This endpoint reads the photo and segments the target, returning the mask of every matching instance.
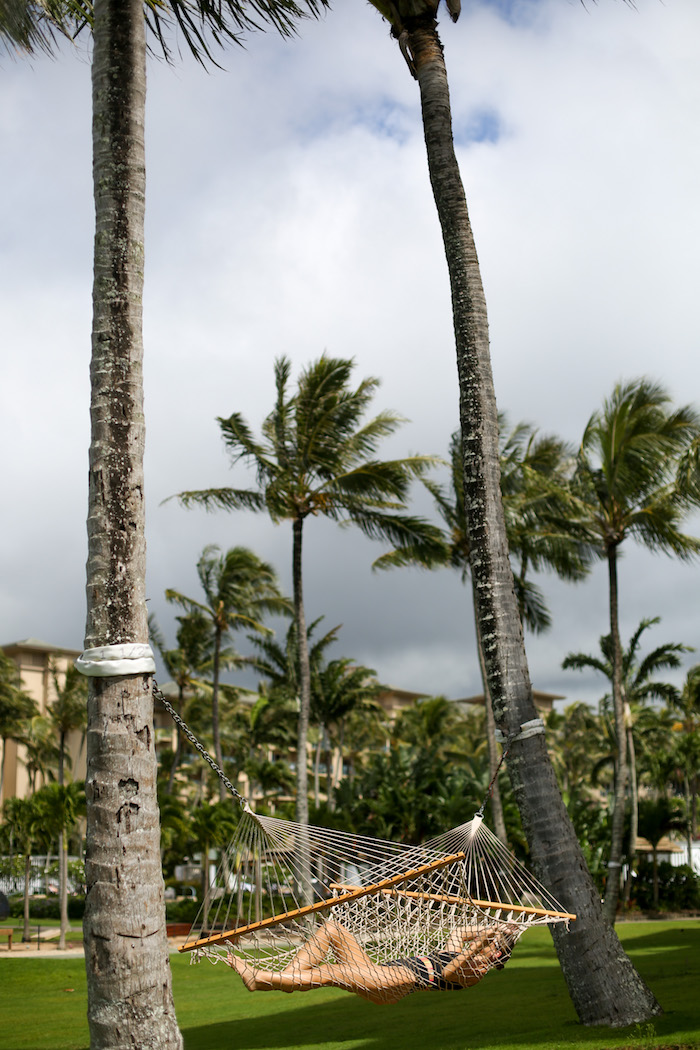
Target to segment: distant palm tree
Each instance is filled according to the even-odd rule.
[[[587,559],[583,545],[559,524],[566,514],[568,476],[570,472],[571,454],[565,443],[552,436],[540,436],[529,424],[521,423],[509,431],[505,415],[499,415],[500,435],[501,490],[509,552],[513,564],[515,591],[522,625],[537,633],[549,628],[551,620],[541,589],[530,580],[530,573],[545,570],[554,571],[563,579],[580,580],[587,572]],[[431,493],[445,528],[443,548],[432,545],[427,551],[416,547],[383,555],[375,563],[376,568],[387,568],[414,563],[433,568],[447,565],[460,570],[463,580],[471,579],[479,663],[485,699],[486,726],[491,776],[496,774],[500,758],[475,593],[470,568],[471,543],[464,496],[463,445],[461,431],[452,434],[449,457],[450,477],[446,487],[426,479],[425,484]],[[494,780],[491,797],[491,810],[497,835],[505,842],[506,832],[499,783]]]
[[[165,590],[166,599],[182,607],[190,614],[198,614],[209,623],[212,655],[212,686],[211,705],[214,752],[219,767],[223,769],[224,760],[222,751],[219,715],[219,695],[222,661],[230,666],[241,663],[241,658],[222,649],[225,641],[235,630],[252,629],[262,633],[268,630],[260,621],[264,615],[283,611],[289,604],[281,597],[275,570],[246,547],[235,547],[222,554],[218,547],[211,545],[204,550],[197,564],[197,572],[204,594],[204,601],[196,600],[172,589]],[[219,779],[220,801],[227,797],[225,784]]]
[[[658,855],[658,848],[662,838],[675,830],[683,830],[684,824],[681,802],[677,799],[670,799],[663,796],[655,799],[647,798],[641,800],[639,806],[639,829],[642,836],[648,840],[652,848],[653,880],[653,907],[658,910],[659,904]]]
[[[628,854],[630,859],[630,874],[625,885],[625,898],[630,890],[631,865],[634,859],[638,832],[638,785],[635,738],[635,724],[640,707],[651,700],[661,700],[671,705],[677,700],[678,691],[674,685],[655,677],[659,671],[681,667],[681,655],[693,650],[680,643],[664,643],[640,659],[639,652],[642,636],[647,629],[660,623],[660,617],[643,619],[633,634],[627,649],[621,651],[621,682],[625,721],[625,732],[629,779],[631,813]],[[604,675],[612,685],[616,673],[613,665],[614,651],[612,637],[608,634],[600,638],[601,657],[583,653],[568,653],[562,664],[562,668],[580,670],[593,669]],[[601,701],[602,710],[610,709],[612,694],[606,694]]]
[[[663,386],[643,378],[617,384],[601,410],[594,413],[586,424],[572,486],[572,509],[570,519],[571,532],[607,560],[608,572],[613,705],[617,752],[613,816],[609,864],[611,875],[607,883],[604,909],[611,924],[615,920],[620,886],[619,874],[624,830],[624,810],[628,770],[623,682],[623,658],[619,625],[618,561],[621,544],[632,537],[653,552],[661,552],[687,560],[700,555],[700,539],[680,531],[693,502],[678,489],[677,480],[679,461],[700,431],[700,415],[690,406],[675,408]]]
[[[31,855],[39,836],[37,832],[40,822],[39,809],[35,794],[24,798],[14,796],[6,800],[3,806],[3,822],[12,829],[14,847],[22,854],[24,861],[23,922],[22,942],[30,941],[30,915],[29,900],[31,889]]]
[[[72,664],[60,675],[56,665],[53,661],[49,667],[54,687],[55,697],[49,708],[49,717],[59,739],[57,783],[62,787],[65,781],[65,766],[68,756],[66,750],[66,741],[69,733],[76,730],[85,730],[87,723],[87,682]],[[60,935],[58,947],[62,950],[66,947],[66,933],[69,928],[67,904],[67,884],[68,880],[66,831],[62,827],[59,832],[59,887],[60,909]]]
[[[343,761],[343,733],[345,721],[353,712],[363,712],[367,715],[376,707],[375,700],[384,687],[376,680],[376,673],[373,669],[357,664],[348,657],[340,657],[322,665],[312,679],[310,718],[318,727],[318,735],[315,765],[315,805],[319,807],[319,769],[322,750],[326,750],[326,792],[329,810],[333,808],[333,791],[334,785],[332,731],[337,729],[338,763],[338,779],[342,779]]]
[[[211,850],[226,848],[232,838],[237,824],[236,814],[226,802],[217,803],[204,803],[192,811],[189,823],[190,842],[193,849],[201,854],[201,869],[203,905],[203,914],[207,916],[211,895],[211,883],[209,871]]]
[[[335,521],[353,523],[371,538],[387,539],[398,546],[437,537],[436,530],[420,519],[404,513],[412,479],[422,476],[437,461],[431,455],[384,461],[373,458],[380,441],[393,433],[403,421],[396,413],[384,411],[366,423],[362,421],[380,382],[375,378],[364,379],[354,390],[350,385],[353,361],[322,356],[301,373],[295,394],[290,392],[291,364],[285,356],[275,362],[276,406],[263,422],[261,442],[255,439],[243,416],[237,412],[218,421],[225,444],[235,465],[239,460],[256,467],[257,489],[224,488],[182,492],[177,497],[184,507],[201,506],[211,509],[267,511],[273,522],[291,521],[293,537],[292,567],[300,700],[297,752],[297,821],[305,826],[308,822],[308,770],[306,761],[311,689],[308,635],[303,595],[302,546],[304,525],[309,518],[322,515]]]
[[[30,721],[37,713],[36,703],[21,687],[21,681],[19,671],[14,661],[0,649],[0,739],[2,743],[2,757],[0,761],[0,797],[2,797],[7,741],[23,742],[29,731]]]
[[[676,745],[676,751],[683,779],[683,785],[686,803],[686,829],[688,856],[688,864],[692,865],[692,844],[697,835],[698,818],[697,812],[698,787],[700,779],[700,664],[696,664],[688,670],[682,689],[672,705],[680,717],[680,721],[673,727],[679,734]]]
[[[212,642],[209,618],[199,611],[176,617],[178,624],[176,636],[177,646],[173,649],[167,649],[163,636],[155,620],[149,616],[149,635],[159,652],[167,673],[173,681],[177,689],[176,711],[182,718],[187,698],[199,687],[201,675],[210,661]],[[176,747],[172,757],[166,790],[167,795],[172,794],[176,775],[182,758],[183,746],[182,733],[176,725]]]

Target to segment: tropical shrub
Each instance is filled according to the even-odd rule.
[[[658,867],[659,895],[659,910],[674,912],[700,910],[700,878],[687,864],[676,867],[667,861],[660,861]],[[633,888],[633,902],[643,910],[653,909],[653,866],[651,862],[644,860],[639,865]]]

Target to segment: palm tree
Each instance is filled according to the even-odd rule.
[[[678,668],[681,664],[681,655],[690,651],[689,647],[679,643],[667,643],[660,645],[641,659],[639,653],[642,636],[647,629],[660,623],[660,617],[643,619],[633,634],[626,650],[621,650],[621,664],[620,677],[624,710],[625,732],[625,744],[629,774],[631,813],[628,854],[630,862],[630,871],[625,887],[626,900],[631,886],[631,866],[635,856],[638,831],[638,784],[634,727],[639,708],[651,700],[661,700],[671,704],[677,699],[678,691],[672,684],[653,678],[659,671]],[[562,664],[563,669],[592,669],[604,675],[612,685],[615,679],[613,638],[608,634],[600,638],[601,657],[583,653],[568,653]],[[611,696],[607,694],[602,698],[601,705],[604,710],[610,706]],[[615,765],[619,759],[619,748],[616,747]],[[613,868],[609,875],[613,877],[617,874]]]
[[[676,481],[680,459],[700,432],[700,415],[690,407],[673,408],[670,396],[661,385],[644,378],[617,384],[601,410],[592,415],[585,428],[573,485],[574,507],[570,527],[607,561],[608,572],[613,704],[617,749],[613,818],[609,864],[611,876],[619,874],[624,830],[624,809],[628,772],[623,685],[623,659],[619,625],[618,561],[621,544],[632,537],[652,551],[663,552],[687,560],[700,553],[700,540],[680,531],[692,501],[681,493]],[[609,877],[606,889],[605,912],[610,922],[614,922],[620,889],[619,877]]]
[[[22,942],[30,941],[29,925],[30,921],[29,901],[31,882],[31,858],[32,850],[37,840],[37,827],[39,823],[39,811],[35,794],[23,798],[15,796],[5,801],[3,808],[3,820],[12,830],[14,844],[24,858],[23,924]]]
[[[288,36],[303,13],[318,14],[327,0],[224,0],[213,5],[205,0],[93,0],[85,0],[86,17],[92,24],[93,171],[96,217],[94,256],[90,473],[89,490],[86,648],[146,642],[143,454],[142,311],[144,244],[146,22],[167,58],[170,27],[175,24],[198,59],[211,58],[210,42],[239,41],[240,32],[269,24]],[[159,861],[154,740],[150,683],[146,677],[117,675],[92,682],[89,703],[88,765],[87,894],[85,918],[89,1022],[93,1047],[108,1047],[131,1031],[139,1041],[147,1028],[153,1049],[182,1047],[172,1002],[166,944],[162,874]],[[30,48],[51,37],[43,32],[41,18],[48,4],[11,0],[0,19],[0,36],[12,46]],[[110,871],[120,890],[106,893],[100,876]],[[124,921],[135,937],[123,937]]]
[[[259,620],[266,613],[282,612],[288,605],[280,594],[275,570],[246,547],[235,547],[222,554],[218,546],[210,545],[203,552],[197,564],[197,572],[204,594],[204,602],[192,599],[173,589],[165,590],[166,599],[181,606],[191,615],[196,614],[206,619],[209,623],[212,654],[212,689],[211,702],[214,751],[218,766],[223,769],[219,714],[219,695],[222,661],[229,666],[241,662],[241,657],[223,651],[223,642],[237,629],[245,628],[263,632],[267,630]],[[219,779],[220,801],[227,797],[225,784]]]
[[[225,848],[233,837],[237,823],[236,815],[226,801],[216,803],[204,803],[192,812],[189,828],[191,845],[201,856],[201,869],[203,905],[203,915],[208,914],[211,891],[209,865],[211,849]]]
[[[0,760],[0,798],[2,797],[7,744],[8,741],[23,742],[28,733],[30,721],[36,714],[36,705],[32,698],[21,689],[21,681],[19,671],[13,660],[0,649],[0,738],[2,742],[2,756]]]
[[[321,753],[324,746],[326,753],[326,792],[329,810],[333,808],[333,788],[335,784],[333,770],[333,750],[331,734],[334,729],[338,729],[338,779],[342,778],[343,760],[343,728],[345,720],[352,712],[362,710],[367,711],[383,688],[377,680],[373,669],[354,663],[350,658],[340,657],[322,665],[312,680],[310,719],[318,726],[318,736],[315,765],[314,790],[315,806],[319,807],[319,774]]]
[[[293,536],[292,568],[300,699],[297,750],[297,822],[308,824],[308,772],[306,759],[311,690],[311,678],[307,627],[303,595],[302,546],[304,525],[309,517],[321,515],[358,526],[369,537],[387,539],[398,545],[436,538],[436,531],[420,519],[403,514],[412,478],[420,477],[436,462],[432,456],[417,456],[385,462],[372,458],[380,441],[393,433],[403,420],[393,412],[384,411],[366,423],[361,422],[380,381],[374,378],[364,379],[354,391],[349,385],[353,361],[323,356],[301,372],[296,393],[288,393],[292,365],[284,356],[275,362],[276,406],[263,422],[261,442],[256,440],[240,412],[217,420],[234,464],[241,460],[256,467],[258,487],[254,489],[223,488],[179,493],[177,498],[186,507],[197,505],[213,509],[266,511],[274,522],[291,521]]]
[[[676,751],[683,778],[683,784],[686,803],[686,829],[688,856],[688,864],[692,867],[692,843],[697,834],[697,810],[698,782],[700,778],[700,664],[695,664],[687,673],[682,689],[675,699],[673,706],[680,716],[680,721],[673,727],[679,734],[676,745]]]
[[[93,299],[90,476],[89,486],[86,648],[146,642],[143,446],[142,317],[144,239],[146,23],[143,0],[95,0],[93,34],[93,168],[96,214]],[[107,1047],[129,1038],[142,1042],[146,1031],[152,1050],[175,1050],[183,1045],[173,1007],[166,944],[164,892],[160,859],[151,684],[147,674],[92,679],[89,703],[85,940],[88,981],[88,1010],[92,1047]],[[147,4],[148,21],[165,52],[168,19],[175,21],[198,57],[210,55],[206,34],[217,44],[237,38],[237,32],[269,23],[288,35],[302,12],[318,13],[326,0],[225,0],[218,5],[199,0],[170,0],[167,5]]]
[[[438,0],[370,0],[389,23],[419,87],[430,178],[441,227],[450,280],[460,394],[460,420],[463,442],[464,495],[470,542],[470,564],[492,706],[497,724],[510,745],[508,769],[539,878],[579,917],[573,931],[554,931],[555,943],[574,1005],[583,1023],[628,1024],[647,1020],[661,1009],[632,966],[610,926],[606,929],[595,887],[589,875],[548,756],[543,732],[519,738],[522,724],[537,721],[508,549],[500,487],[498,419],[489,348],[487,309],[476,249],[453,141],[448,83],[443,50],[437,31]],[[460,0],[447,0],[452,20],[459,18]],[[594,966],[587,947],[592,943],[598,944]]]
[[[507,431],[506,418],[502,413],[499,418],[500,441],[501,489],[509,551],[514,568],[514,582],[521,623],[534,632],[545,631],[552,623],[541,589],[528,578],[531,571],[550,570],[567,580],[580,580],[587,572],[586,552],[578,541],[560,526],[559,522],[566,516],[567,486],[571,454],[565,443],[552,436],[539,436],[535,429],[524,422]],[[425,484],[433,496],[439,514],[445,526],[445,541],[443,549],[394,551],[376,560],[375,567],[385,568],[415,563],[431,568],[447,565],[460,571],[464,583],[469,576],[470,540],[464,497],[463,450],[461,431],[452,434],[450,449],[450,480],[446,488],[428,479]],[[486,726],[491,776],[495,778],[500,758],[476,603],[476,594],[472,586],[478,655],[485,700]],[[505,844],[507,839],[498,779],[494,779],[491,797],[491,808],[496,834]]]
[[[653,799],[647,798],[641,800],[639,806],[639,828],[641,833],[649,842],[652,848],[653,880],[653,906],[657,911],[659,906],[658,847],[661,839],[671,831],[684,829],[684,824],[680,800],[663,797]]]
[[[69,733],[76,730],[85,729],[87,721],[87,683],[74,666],[69,666],[61,679],[54,663],[50,668],[55,692],[55,699],[49,709],[49,718],[59,738],[57,783],[63,788],[66,759],[66,740]],[[60,928],[59,949],[66,949],[66,933],[69,928],[67,904],[67,884],[68,880],[66,843],[64,842],[65,830],[62,826],[59,832],[59,885],[60,907]]]
[[[149,617],[149,634],[160,654],[167,673],[173,680],[177,689],[176,712],[182,717],[187,697],[198,688],[198,675],[202,673],[209,658],[211,642],[210,620],[200,612],[196,611],[186,615],[177,617],[178,627],[176,635],[177,646],[173,649],[167,649],[163,637],[157,624],[153,617]],[[176,746],[169,771],[166,792],[169,796],[173,791],[176,774],[181,761],[183,748],[182,732],[176,727]]]

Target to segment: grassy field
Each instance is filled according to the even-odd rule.
[[[624,945],[664,1008],[664,1016],[647,1025],[621,1030],[583,1028],[576,1020],[547,930],[532,930],[524,937],[507,969],[492,974],[476,988],[466,993],[427,993],[411,996],[394,1006],[378,1007],[336,990],[320,990],[305,994],[248,993],[227,967],[206,964],[190,967],[186,957],[172,956],[175,1003],[187,1050],[276,1050],[283,1047],[298,1050],[516,1050],[611,1050],[615,1048],[700,1048],[700,921],[668,923],[631,923],[618,926]],[[29,958],[8,960],[3,951],[0,955],[0,1049],[5,1050],[87,1050],[86,997],[83,959]]]

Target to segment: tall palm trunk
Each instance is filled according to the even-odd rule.
[[[182,758],[183,746],[182,735],[179,726],[176,726],[176,745],[167,785],[167,793],[172,794],[174,787],[176,773]],[[184,686],[181,682],[178,687],[178,702],[177,713],[182,717],[184,706]]]
[[[143,475],[142,310],[145,176],[144,133],[146,41],[142,0],[96,0],[94,7],[93,94],[93,167],[96,219],[91,380],[92,384],[89,486],[86,647],[147,641]],[[91,1049],[147,1046],[153,1050],[181,1050],[182,1042],[174,1014],[165,923],[164,890],[160,861],[152,692],[148,675],[91,678],[88,705],[85,950]]]
[[[629,762],[630,802],[631,809],[628,852],[629,860],[627,877],[623,889],[623,903],[626,907],[630,901],[636,855],[638,832],[638,789],[636,759],[631,710],[629,704],[625,701],[625,713],[627,750]]]
[[[218,625],[215,630],[215,638],[213,664],[212,702],[212,728],[214,751],[219,768],[223,769],[223,755],[220,737],[219,698],[220,684],[220,655],[222,643],[222,631]],[[218,786],[220,801],[225,801],[227,797],[227,790],[222,780],[218,777]]]
[[[409,29],[407,42],[413,57],[420,90],[430,176],[442,230],[451,285],[459,380],[466,505],[478,618],[496,723],[508,739],[517,735],[522,724],[536,718],[519,614],[508,553],[501,497],[497,414],[490,360],[486,304],[464,191],[453,145],[448,85],[442,50],[433,19],[420,19]],[[603,919],[597,895],[559,791],[541,732],[511,744],[508,768],[538,876],[577,918],[570,931],[555,926],[554,938],[567,985],[580,1019],[587,1024],[627,1025],[647,1019],[661,1010],[623,951],[613,929]]]
[[[501,760],[498,750],[498,744],[496,738],[496,728],[480,629],[480,623],[477,613],[477,600],[472,576],[472,590],[474,605],[478,656],[484,694],[486,731],[489,762],[489,778],[492,783],[490,799],[494,830],[500,841],[507,845],[507,836],[501,796],[498,781],[496,774]]]
[[[66,935],[69,929],[67,891],[67,838],[66,831],[63,827],[59,834],[58,848],[59,870],[60,927],[58,950],[66,950]],[[66,734],[61,730],[59,737],[58,783],[62,788],[64,783],[65,753]]]
[[[303,518],[297,517],[293,523],[293,596],[297,643],[299,694],[299,714],[298,718],[296,783],[297,787],[296,814],[297,822],[303,827],[308,826],[309,819],[308,796],[307,744],[309,724],[311,689],[311,682],[308,638],[303,597],[302,560]],[[307,840],[300,834],[297,846],[299,868],[302,879],[302,895],[305,903],[311,903],[313,897],[311,885],[311,863]]]
[[[29,903],[31,879],[31,851],[25,855],[25,871],[24,884],[23,907],[23,927],[22,942],[26,943],[30,941],[30,903]]]
[[[616,753],[614,775],[614,794],[608,874],[604,903],[604,913],[610,923],[614,923],[619,899],[621,867],[622,861],[626,797],[628,773],[627,754],[627,739],[622,681],[622,648],[619,627],[617,565],[617,546],[611,546],[607,551],[609,586],[609,609],[612,650],[612,689],[616,744]]]

